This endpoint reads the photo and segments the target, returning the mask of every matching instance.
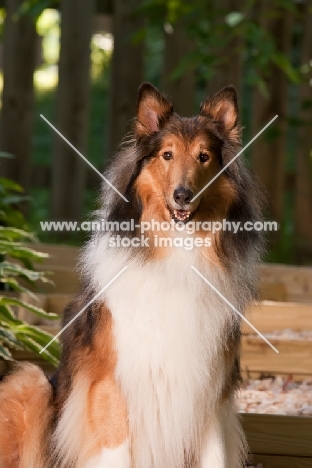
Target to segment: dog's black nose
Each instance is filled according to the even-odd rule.
[[[173,197],[176,203],[182,206],[183,205],[189,204],[191,200],[193,197],[193,193],[191,190],[181,186],[179,186],[174,190]]]

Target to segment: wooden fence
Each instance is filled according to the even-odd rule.
[[[263,22],[262,27],[274,37],[279,51],[291,56],[295,53],[301,70],[308,70],[303,76],[303,81],[298,88],[291,87],[285,73],[275,66],[262,77],[269,90],[269,98],[264,97],[258,89],[247,91],[252,94],[248,100],[250,137],[254,134],[277,113],[280,117],[274,124],[275,138],[260,137],[252,148],[252,168],[267,188],[273,219],[283,223],[286,206],[284,202],[286,193],[293,195],[295,206],[294,217],[296,258],[301,263],[306,262],[307,256],[312,256],[312,182],[309,156],[312,145],[311,136],[312,108],[309,104],[311,71],[310,62],[312,15],[308,0],[295,4],[299,14],[291,16],[286,10]],[[130,38],[143,26],[143,19],[135,13],[140,5],[140,0],[103,0],[99,1],[67,0],[60,3],[62,19],[61,50],[59,68],[59,77],[54,124],[81,152],[85,153],[89,121],[90,59],[90,43],[94,16],[99,12],[105,13],[111,20],[114,37],[114,51],[111,73],[109,123],[109,155],[127,130],[128,123],[134,114],[137,89],[145,77],[144,66],[144,45]],[[1,167],[2,172],[23,184],[28,191],[31,181],[31,145],[34,110],[33,76],[36,35],[34,25],[29,17],[15,17],[22,0],[8,0],[6,4],[7,12],[4,30],[4,71],[3,105],[0,126],[0,150],[15,153],[16,161],[3,161]],[[49,180],[51,191],[51,215],[56,219],[75,219],[82,211],[82,196],[86,183],[87,168],[58,137],[54,135],[52,153],[53,163]],[[196,69],[191,67],[173,81],[169,79],[187,50],[193,52],[195,45],[188,37],[182,24],[178,23],[164,32],[164,42],[165,46],[161,76],[162,88],[171,94],[178,110],[186,114],[193,114],[196,92]],[[244,65],[241,59],[244,42],[241,38],[238,44],[230,44],[218,53],[230,59],[216,70],[216,75],[207,86],[207,91],[212,92],[230,79],[242,94],[243,89]],[[294,166],[289,173],[286,163],[287,141],[291,127],[289,122],[294,119],[308,123],[291,129],[292,135],[296,141],[292,148]],[[236,1],[224,0],[224,8],[232,11]],[[296,95],[297,102],[286,99],[290,92],[292,96]],[[298,27],[303,32],[298,38]]]

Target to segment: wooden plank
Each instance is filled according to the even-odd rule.
[[[65,245],[60,245],[41,243],[36,244],[26,244],[28,247],[40,252],[46,253],[50,256],[41,262],[36,264],[36,267],[41,270],[52,270],[56,267],[66,267],[70,268],[75,269],[77,264],[80,250],[76,247]]]
[[[242,414],[242,418],[243,428],[245,432],[251,453],[292,456],[312,457],[312,418],[297,417],[291,416],[270,415],[248,414]]]
[[[264,284],[272,284],[281,283],[286,287],[287,294],[286,301],[302,302],[312,302],[312,267],[304,267],[292,266],[277,264],[263,264],[259,266],[260,279]]]
[[[268,372],[274,374],[285,373],[290,374],[294,373],[312,375],[312,341],[298,340],[281,340],[271,339],[270,342],[278,349],[279,354],[275,353],[260,337],[256,336],[252,337],[244,336],[242,339],[241,366],[243,370],[262,372]]]
[[[282,283],[269,283],[262,281],[259,285],[259,299],[261,300],[278,301],[286,301],[287,299],[287,291],[286,286]]]
[[[272,264],[263,264],[259,266],[260,279],[259,288],[261,300],[281,301],[305,303],[312,302],[312,268],[308,267],[303,267]],[[30,244],[28,245],[36,250],[48,253],[50,257],[37,265],[40,270],[54,269],[56,267],[67,267],[75,270],[78,260],[80,249],[76,247],[65,245],[43,244]]]
[[[253,325],[262,333],[291,328],[298,331],[303,330],[312,330],[312,304],[267,301],[263,301],[252,305],[249,310],[248,317]],[[243,321],[242,328],[243,333],[253,333],[252,329]]]
[[[55,314],[62,315],[64,310],[68,303],[72,300],[74,296],[70,294],[50,294],[48,295],[47,296],[46,305],[47,311],[57,313]]]
[[[71,294],[75,294],[79,291],[80,281],[77,269],[78,258],[80,250],[75,247],[64,245],[59,245],[41,243],[37,244],[25,244],[29,247],[37,251],[49,254],[49,257],[35,264],[36,269],[40,271],[47,271],[52,274],[48,276],[55,284],[41,283],[36,284],[34,288],[32,288],[35,292],[49,294],[47,293]]]
[[[47,312],[52,312],[60,315],[60,320],[52,320],[54,321],[49,320],[41,319],[40,326],[47,331],[55,335],[55,334],[59,332],[62,326],[62,318],[64,310],[68,303],[73,299],[74,295],[68,294],[49,294],[45,295],[46,299],[45,304],[45,308]]]
[[[40,328],[45,331],[55,336],[61,329],[61,327],[57,327],[53,325],[49,324],[42,324],[44,325],[40,325]]]
[[[260,280],[259,287],[260,294],[264,300],[299,302],[312,302],[312,267],[291,266],[278,264],[261,264],[259,267]],[[28,246],[40,251],[47,253],[52,257],[44,260],[44,267],[49,266],[60,266],[75,267],[77,263],[80,250],[79,248],[67,245],[41,243],[39,244],[28,244]]]
[[[11,291],[1,291],[0,295],[4,295],[5,297],[14,298],[32,305],[45,309],[46,301],[46,294],[36,294],[37,300],[28,294],[23,292]],[[16,315],[19,320],[23,320],[27,322],[31,325],[39,325],[42,321],[42,319],[28,310],[22,306],[12,305],[13,309]],[[26,285],[29,286],[29,284]]]
[[[17,318],[26,322],[31,325],[37,325],[42,322],[42,318],[36,315],[30,311],[23,307],[17,307]],[[29,304],[46,310],[46,296],[41,294],[36,294],[37,300],[25,293],[18,294],[18,299]]]
[[[262,463],[261,468],[312,468],[312,458],[300,457],[284,456],[280,456],[259,454],[255,454],[251,457],[255,464]]]
[[[246,367],[241,370],[242,376],[244,381],[255,380],[257,380],[263,378],[263,376],[268,376],[273,377],[276,375],[271,372],[266,371],[262,370],[263,371],[256,371],[250,370]],[[311,373],[310,374],[304,373],[306,374],[299,374],[292,372],[290,372],[292,373],[279,371],[277,375],[287,378],[291,373],[292,379],[295,382],[301,382],[306,379],[310,377]]]
[[[287,341],[281,342],[277,340],[272,340],[274,345],[279,349],[280,353],[276,355],[259,337],[243,337],[242,343],[241,362],[242,371],[247,375],[256,372],[258,375],[262,373],[294,375],[299,374],[302,378],[312,374],[312,342],[302,341]],[[59,332],[61,325],[59,323],[44,321],[41,327],[45,330],[55,335]],[[65,295],[61,296],[56,296],[54,300],[58,308],[47,308],[50,310],[60,313],[62,308],[67,304],[68,296]]]
[[[312,330],[312,305],[308,304],[279,303],[266,301],[257,305],[252,306],[251,317],[250,317],[253,324],[262,332],[268,332],[285,328],[291,328],[294,330]],[[47,301],[45,306],[47,310],[59,314],[61,314],[65,306],[72,298],[74,294],[57,292],[47,294]],[[243,323],[243,333],[250,333],[251,331],[247,324]],[[69,270],[65,269],[64,271],[70,274]]]
[[[52,269],[50,269],[52,274],[48,276],[54,284],[44,283],[40,283],[36,284],[34,288],[31,289],[36,292],[48,294],[50,293],[69,294],[74,294],[78,293],[80,286],[80,282],[79,277],[75,270],[71,268],[63,267],[55,267]]]

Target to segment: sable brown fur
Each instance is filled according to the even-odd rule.
[[[16,365],[14,371],[8,375],[0,386],[0,468],[46,468],[48,464],[49,445],[51,440],[52,424],[54,413],[53,408],[52,389],[47,379],[37,366],[30,364]]]
[[[104,449],[116,449],[134,437],[130,421],[128,396],[123,392],[120,375],[118,380],[116,370],[119,360],[114,316],[105,299],[97,299],[61,334],[62,354],[59,368],[49,383],[40,370],[31,365],[21,366],[0,385],[0,468],[83,468]],[[177,115],[170,100],[150,84],[144,83],[139,90],[137,112],[132,131],[110,163],[104,176],[130,201],[126,203],[108,185],[104,184],[101,199],[101,207],[96,216],[112,222],[131,221],[169,221],[175,216],[171,205],[175,188],[183,183],[195,195],[233,159],[241,148],[241,128],[238,122],[236,92],[232,86],[226,87],[210,99],[204,99],[198,116],[186,118]],[[191,206],[193,221],[220,221],[225,218],[230,222],[261,221],[263,206],[262,191],[245,166],[243,159],[239,157],[219,176]],[[202,248],[200,261],[205,258],[216,278],[222,277],[221,286],[227,281],[234,298],[234,306],[244,308],[255,296],[255,279],[252,268],[263,252],[263,236],[259,231],[243,231],[236,235],[231,231],[211,233],[212,247]],[[214,405],[222,411],[232,404],[233,396],[241,381],[239,360],[240,342],[240,319],[230,314],[219,325],[215,348],[220,351],[215,359],[220,359],[221,367],[210,372],[221,373],[220,386],[215,391],[217,395]],[[80,293],[64,310],[64,325],[68,323],[88,304],[98,291],[96,272],[92,269],[91,254],[82,256],[83,286]],[[128,248],[126,259],[139,259],[142,266],[166,260],[170,255],[170,248],[143,248]],[[199,461],[197,433],[189,447],[186,442],[178,468],[197,468]],[[237,428],[235,444],[239,445],[237,459],[241,462],[244,456],[244,437]],[[96,250],[106,233],[95,233],[90,245]],[[134,440],[131,461],[136,468],[135,461],[140,455]],[[121,237],[138,237],[138,231],[118,231]],[[165,153],[173,153],[173,158],[163,158]],[[208,234],[199,230],[196,235],[204,237]],[[246,275],[246,266],[250,261],[250,274]],[[129,302],[126,306],[131,314],[133,305]],[[200,154],[208,157],[200,163]],[[160,440],[159,446],[164,446],[166,441]],[[99,258],[100,267],[105,258]],[[149,231],[148,236],[153,237],[154,233]],[[84,265],[88,260],[91,267]],[[222,340],[222,348],[217,347]],[[168,387],[170,397],[172,389]],[[160,417],[156,410],[156,419]]]
[[[133,135],[128,135],[116,156],[111,162],[106,175],[118,190],[124,193],[130,203],[125,203],[117,194],[104,184],[102,198],[105,208],[105,216],[110,221],[121,221],[133,219],[138,223],[141,219],[143,210],[142,197],[136,191],[137,181],[142,173],[153,161],[159,154],[164,140],[173,135],[184,142],[190,142],[198,138],[202,138],[206,140],[218,163],[218,171],[235,157],[241,148],[241,128],[238,123],[236,94],[234,88],[230,86],[225,88],[215,95],[212,100],[207,99],[202,103],[200,115],[195,117],[183,118],[174,113],[171,103],[154,88],[151,90],[147,85],[147,91],[152,91],[152,96],[157,96],[163,104],[162,117],[159,123],[159,131],[146,130],[147,123],[142,125],[139,120],[140,113],[138,112]],[[245,164],[242,156],[239,156],[207,190],[204,195],[209,201],[204,210],[197,215],[197,220],[216,220],[224,218],[231,222],[262,221],[265,201],[263,189],[250,173]],[[250,248],[258,251],[260,257],[264,248],[263,234],[256,231],[244,231],[237,235],[232,232],[218,233],[214,241],[216,250],[223,264],[229,266],[248,255]],[[232,122],[228,123],[228,127],[223,126],[215,120],[215,113],[221,112],[219,103],[229,98],[233,99],[236,115]],[[120,236],[138,236],[137,232],[120,231]],[[146,92],[145,85],[141,85],[145,92],[139,92],[138,108]],[[222,199],[224,199],[224,207],[222,210]]]

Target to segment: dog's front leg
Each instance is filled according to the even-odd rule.
[[[225,440],[225,436],[219,411],[216,411],[215,413],[206,425],[202,438],[200,462],[199,467],[202,468],[228,468],[226,465]]]
[[[93,451],[93,456],[85,463],[85,468],[131,468],[127,410],[119,386],[114,379],[109,378],[98,383],[90,389],[89,414],[89,426],[93,434],[97,449]]]
[[[246,451],[246,444],[245,439],[234,404],[229,400],[221,402],[210,420],[207,424],[204,431],[201,445],[200,468],[242,468]]]
[[[87,462],[86,468],[131,468],[131,467],[129,441],[128,438],[125,442],[118,446],[113,448],[102,448],[100,452],[95,456]]]
[[[54,456],[57,461],[54,465],[58,468],[66,468],[71,465],[77,468],[131,468],[129,441],[128,418],[126,404],[120,388],[113,375],[109,375],[95,382],[90,382],[78,375],[74,382],[72,391],[65,405],[54,435]]]

